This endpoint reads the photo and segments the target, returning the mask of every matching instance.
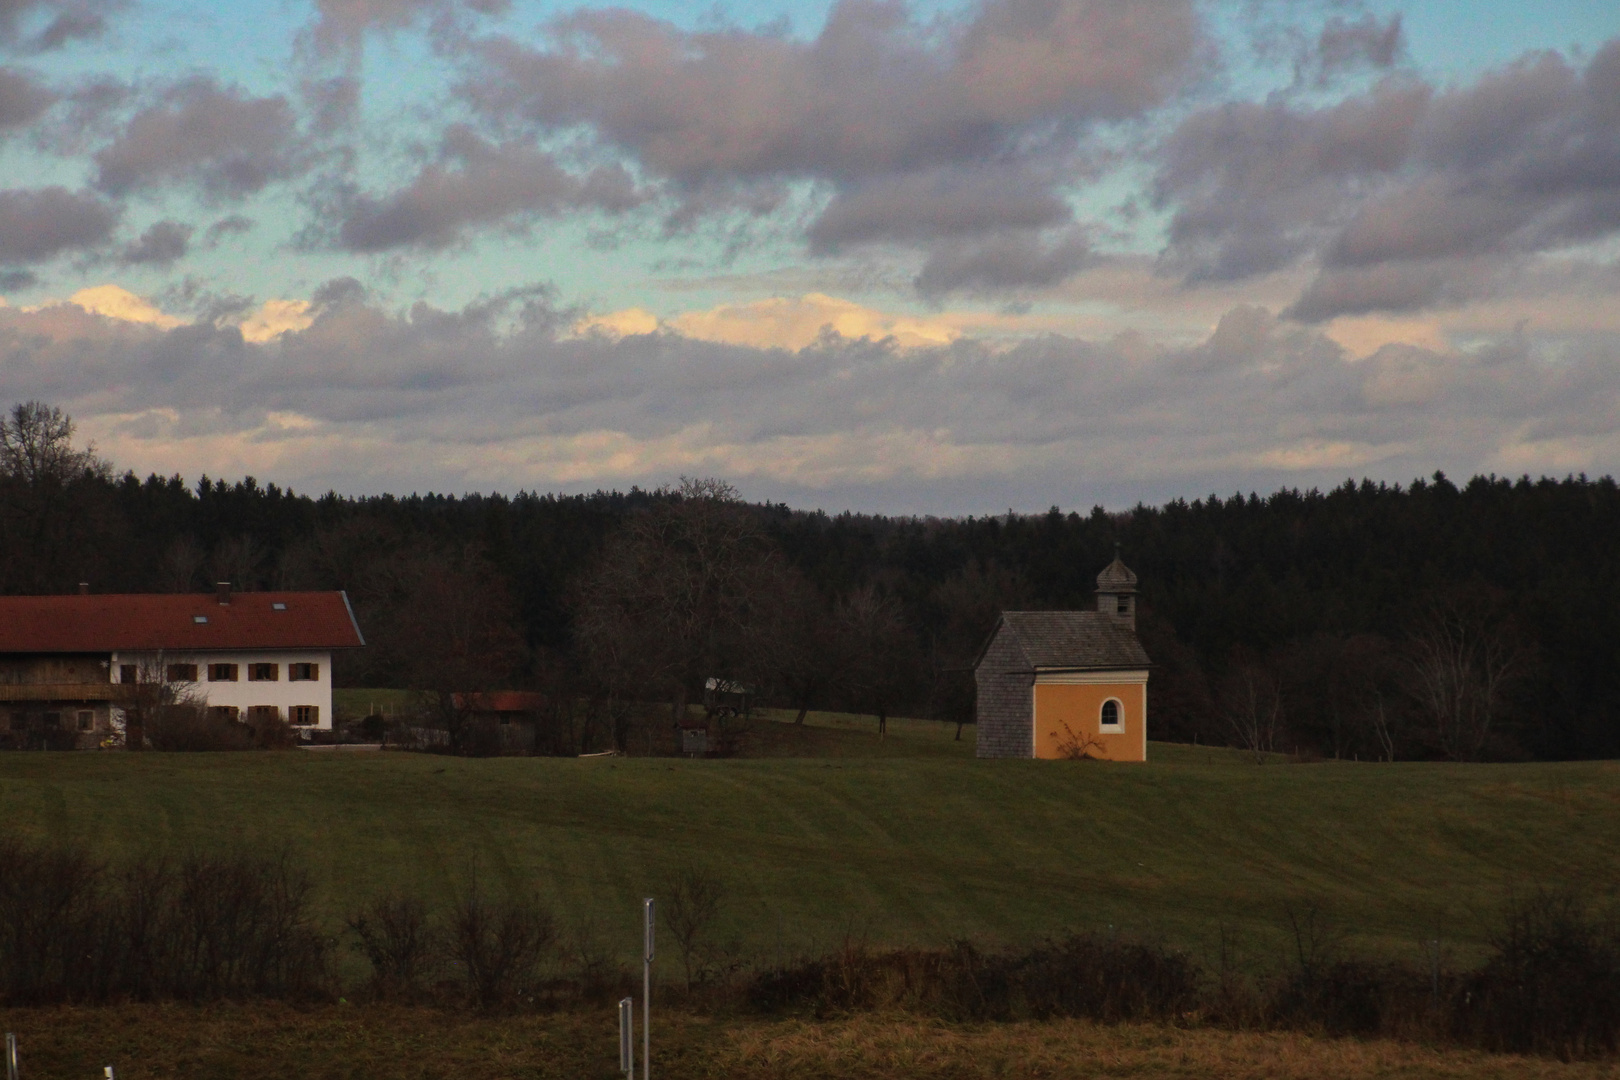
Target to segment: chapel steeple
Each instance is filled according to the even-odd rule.
[[[1097,611],[1108,615],[1120,624],[1134,631],[1136,610],[1137,575],[1122,562],[1119,553],[1119,545],[1116,544],[1115,559],[1097,575]]]

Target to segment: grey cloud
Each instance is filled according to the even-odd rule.
[[[368,294],[366,289],[356,278],[345,276],[325,282],[315,290],[311,301],[313,305],[323,308],[334,308],[346,305],[363,303]]]
[[[205,232],[205,242],[210,245],[217,245],[227,237],[241,235],[251,231],[255,224],[254,220],[241,214],[230,214],[212,223]]]
[[[922,242],[1007,229],[1022,230],[1039,229],[1066,223],[1073,217],[1069,206],[1051,190],[1050,181],[1040,183],[1019,170],[981,168],[944,170],[888,176],[842,190],[811,225],[807,234],[816,249],[831,252],[845,246],[877,242]]]
[[[71,191],[59,186],[41,188],[0,190],[0,262],[24,263],[42,261],[65,251],[82,250],[99,245],[109,237],[119,218],[118,211],[91,194]]]
[[[563,169],[553,156],[520,141],[493,145],[465,127],[455,127],[446,135],[439,160],[425,167],[410,185],[384,198],[357,196],[350,200],[339,226],[338,243],[348,251],[375,252],[410,245],[437,248],[456,242],[467,228],[528,215],[552,214],[591,206],[614,214],[632,208],[643,200],[629,175],[620,166],[602,166],[578,176]]]
[[[1440,92],[1406,79],[1387,80],[1373,91],[1318,110],[1275,102],[1208,109],[1187,119],[1164,145],[1154,191],[1159,205],[1174,208],[1165,265],[1193,280],[1264,274],[1314,255],[1322,264],[1322,277],[1293,308],[1300,316],[1322,319],[1357,311],[1410,310],[1467,297],[1479,258],[1514,259],[1620,233],[1620,46],[1620,39],[1604,45],[1581,71],[1554,53],[1534,54],[1465,86]]]
[[[1070,125],[1134,115],[1162,101],[1188,76],[1201,36],[1190,3],[1119,0],[986,0],[966,22],[944,28],[921,26],[896,1],[841,0],[811,43],[738,30],[688,33],[630,10],[581,10],[553,24],[554,46],[535,50],[506,37],[486,40],[464,92],[478,107],[494,115],[518,114],[548,129],[587,125],[606,143],[633,154],[645,169],[689,187],[752,178],[789,176],[847,180],[946,165],[981,163],[1043,125]]]
[[[250,98],[238,89],[222,87],[209,78],[196,78],[169,89],[160,102],[136,113],[113,143],[95,154],[98,187],[115,195],[172,182],[195,183],[211,196],[234,197],[258,191],[271,181],[292,175],[301,167],[293,110],[284,97]]]
[[[1370,13],[1353,22],[1338,15],[1329,19],[1319,35],[1312,57],[1318,84],[1324,84],[1337,74],[1362,68],[1387,69],[1394,64],[1404,45],[1402,17],[1398,12],[1382,24]]]
[[[359,115],[361,84],[358,78],[346,75],[322,79],[313,79],[306,82],[303,88],[303,96],[311,117],[311,126],[316,132],[328,134],[349,126]]]
[[[1583,467],[1596,474],[1620,468],[1620,343],[1613,334],[1576,340],[1510,334],[1476,351],[1447,355],[1396,345],[1354,361],[1325,336],[1252,307],[1228,311],[1208,340],[1186,348],[1088,341],[1055,335],[996,350],[967,341],[938,349],[908,350],[831,338],[798,353],[716,345],[663,334],[614,339],[559,337],[559,312],[530,292],[450,311],[420,305],[395,315],[342,286],[327,292],[314,326],[260,346],[206,324],[174,330],[111,324],[66,306],[30,313],[0,308],[0,397],[35,393],[63,403],[93,432],[97,413],[178,415],[179,433],[239,434],[244,455],[263,440],[313,438],[275,451],[275,479],[298,487],[355,491],[622,485],[661,481],[697,463],[779,492],[841,491],[864,499],[882,485],[938,511],[1000,507],[1023,484],[1041,501],[1076,502],[1104,491],[1195,495],[1213,484],[1330,483],[1351,474],[1398,480],[1430,472]],[[288,437],[264,426],[270,412],[308,418]],[[939,505],[945,491],[971,492],[979,503]]]
[[[24,270],[6,269],[0,271],[0,293],[18,291],[34,286],[38,281],[37,276],[31,272]]]
[[[893,244],[928,252],[935,244],[1061,226],[1072,219],[1062,192],[1081,175],[1076,162],[1085,136],[1099,124],[1141,116],[1190,83],[1205,56],[1205,39],[1195,8],[1184,0],[981,0],[965,12],[924,21],[900,0],[839,0],[813,41],[735,28],[689,32],[628,9],[580,9],[549,24],[550,41],[539,48],[502,35],[469,41],[462,96],[493,126],[524,122],[543,133],[587,131],[599,149],[628,156],[644,176],[678,204],[666,224],[679,230],[705,215],[774,206],[785,186],[808,180],[831,199],[806,234],[814,253],[830,254],[863,244]]]
[[[1308,322],[1319,322],[1343,314],[1363,314],[1373,312],[1411,312],[1431,307],[1446,294],[1447,278],[1442,266],[1404,263],[1324,271],[1318,275],[1286,312],[1291,317]]]
[[[1077,273],[1091,260],[1092,252],[1084,235],[1069,231],[1047,239],[1034,230],[1003,233],[987,238],[936,244],[930,252],[914,284],[927,297],[956,292],[990,294],[1056,285]]]
[[[313,41],[318,50],[325,53],[341,50],[354,50],[366,32],[400,30],[415,24],[424,17],[446,17],[461,9],[487,15],[502,13],[510,6],[509,0],[463,0],[459,4],[452,0],[316,0],[317,20],[313,29]]]
[[[38,52],[56,49],[76,40],[99,36],[106,28],[105,12],[122,5],[115,2],[96,2],[92,0],[0,0],[0,44],[18,46]],[[45,24],[31,34],[26,32],[30,21],[37,23],[42,18]]]
[[[166,267],[187,254],[191,237],[195,230],[192,225],[165,219],[154,224],[144,231],[136,241],[126,245],[119,255],[119,260],[128,265],[147,264]]]
[[[1389,79],[1370,92],[1321,109],[1298,108],[1278,99],[1264,103],[1232,103],[1197,112],[1182,123],[1165,143],[1154,185],[1155,204],[1176,207],[1170,224],[1167,262],[1193,280],[1228,280],[1268,272],[1287,265],[1326,240],[1366,184],[1393,176],[1407,160],[1413,135],[1433,92],[1425,85],[1405,79]]]
[[[0,68],[0,131],[23,126],[38,118],[55,100],[55,95],[26,74],[12,69]]]

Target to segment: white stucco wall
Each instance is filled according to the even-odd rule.
[[[275,705],[288,720],[294,705],[314,705],[319,709],[317,729],[331,729],[333,716],[331,673],[331,654],[329,650],[224,650],[186,654],[114,653],[111,659],[111,682],[120,681],[120,665],[137,664],[144,670],[164,670],[168,664],[197,664],[198,682],[186,685],[204,696],[209,706],[236,706],[245,720],[249,707]],[[212,682],[208,680],[208,664],[229,663],[238,665],[238,682]],[[278,665],[278,681],[248,681],[248,667],[255,663],[273,663]],[[318,665],[317,681],[289,681],[289,665],[295,663],[313,663]]]

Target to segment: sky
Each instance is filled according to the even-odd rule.
[[[311,493],[587,491],[718,475],[752,498],[809,508],[951,515],[1064,509],[1422,476],[1613,474],[1620,470],[1620,5],[1142,0],[631,2],[618,7],[502,0],[0,0],[0,401],[57,404],[120,470],[254,478]]]

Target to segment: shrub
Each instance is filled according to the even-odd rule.
[[[1454,1005],[1457,1036],[1491,1050],[1554,1055],[1565,1060],[1613,1054],[1620,1048],[1620,937],[1612,920],[1598,918],[1569,893],[1539,893],[1532,898],[1508,905],[1504,927],[1493,942],[1494,954],[1484,967],[1464,980]]]
[[[423,981],[431,975],[441,949],[440,933],[430,920],[426,906],[419,898],[396,895],[377,898],[346,922],[356,938],[355,948],[369,961],[372,973],[370,986],[373,996],[381,1000],[411,1000],[420,995]]]
[[[469,998],[481,1008],[493,1009],[535,991],[542,963],[551,951],[556,938],[555,925],[549,912],[534,899],[489,900],[475,886],[466,893],[453,914],[450,937],[452,956],[459,963]]]
[[[0,958],[0,991],[9,1004],[31,1005],[70,1000],[83,996],[84,984],[96,966],[97,929],[106,906],[103,892],[104,868],[81,849],[66,847],[34,847],[12,839],[0,839]]]
[[[852,944],[832,956],[770,970],[753,979],[747,998],[757,1008],[775,1010],[808,1007],[822,1014],[898,1006],[957,1020],[1006,1020],[1075,1017],[1104,1021],[1174,1019],[1199,1007],[1201,971],[1190,957],[1161,947],[1082,934],[1022,952],[985,953],[964,942],[948,950],[896,950],[878,954]]]
[[[155,750],[177,752],[199,752],[244,750],[252,748],[255,744],[253,729],[240,722],[211,715],[206,709],[187,705],[175,705],[156,710],[146,723],[146,736]]]
[[[77,848],[40,847],[0,840],[0,999],[13,1005],[136,999],[305,998],[326,992],[326,943],[312,922],[307,878],[284,859],[250,855],[195,855],[176,863],[160,857],[141,856],[112,871]]]

